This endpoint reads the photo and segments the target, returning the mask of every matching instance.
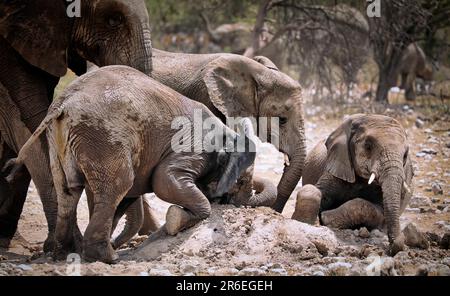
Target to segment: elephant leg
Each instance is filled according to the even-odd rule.
[[[412,74],[408,74],[408,77],[407,75],[404,88],[405,90],[405,98],[408,100],[414,100],[416,97],[414,86],[414,84],[415,76]]]
[[[154,232],[160,228],[160,224],[154,216],[148,203],[147,199],[143,196],[142,197],[144,218],[142,227],[139,231],[139,235],[148,235],[153,232]]]
[[[58,200],[58,208],[57,221],[55,233],[55,242],[54,253],[53,255],[55,260],[65,260],[67,255],[72,252],[81,253],[82,249],[82,236],[77,223],[77,206],[83,190],[81,183],[82,177],[78,172],[68,176],[65,173],[58,157],[51,157],[51,168],[54,179]],[[52,145],[50,148],[50,155],[56,156],[56,148]]]
[[[301,222],[311,224],[315,224],[319,214],[320,207],[322,196],[322,192],[313,185],[309,184],[302,187],[297,194],[297,198],[295,210],[293,214],[292,218]]]
[[[367,227],[369,229],[382,228],[384,221],[384,216],[382,207],[364,199],[356,198],[347,202],[335,209],[322,212],[321,217],[322,223],[327,226],[340,229],[351,228],[355,228],[363,226]]]
[[[48,147],[47,140],[42,137],[33,147],[32,158],[25,159],[25,165],[30,175],[25,177],[18,181],[13,179],[11,186],[13,193],[8,193],[2,188],[2,194],[10,194],[10,198],[14,199],[14,207],[9,215],[16,217],[20,216],[30,180],[30,176],[32,178],[42,202],[47,221],[48,229],[48,236],[44,244],[44,251],[48,252],[54,248],[54,232],[56,225],[57,208],[56,195],[53,185],[53,181],[50,168],[50,163],[48,155]],[[4,87],[0,83],[0,127],[2,131],[2,137],[10,150],[16,154],[31,135],[30,130],[21,119],[22,117],[19,109],[13,101]],[[42,120],[45,113],[42,113]],[[6,160],[3,158],[2,163]]]
[[[110,240],[113,221],[117,208],[133,185],[134,179],[134,174],[132,169],[131,160],[123,155],[120,151],[116,151],[112,157],[104,156],[101,163],[96,162],[86,159],[86,163],[80,165],[93,194],[93,213],[87,228],[84,234],[83,245],[83,256],[86,261],[101,261],[107,263],[113,263],[118,257],[111,244]],[[105,175],[102,163],[110,163],[114,164],[114,176]],[[99,180],[98,175],[103,177]],[[109,154],[110,150],[104,153]]]
[[[143,223],[144,217],[144,211],[143,206],[142,197],[139,197],[132,202],[126,209],[126,222],[125,226],[123,230],[119,235],[112,243],[113,248],[116,249],[122,245],[130,240],[133,236],[137,234],[141,227]],[[112,226],[115,228],[115,225]],[[117,210],[116,213],[117,216]]]
[[[187,171],[177,170],[177,166],[171,164],[170,160],[159,165],[156,170],[153,176],[154,193],[164,201],[175,204],[168,209],[166,216],[166,222],[163,227],[169,235],[175,235],[179,232],[192,226],[209,216],[211,212],[211,206],[207,198],[197,186],[194,181],[195,177],[189,175]],[[176,158],[173,162],[176,163]]]
[[[31,178],[28,172],[24,169],[11,185],[2,177],[0,177],[0,199],[1,203],[0,214],[0,247],[5,248],[9,247],[9,245],[16,232],[21,213],[27,196],[28,188]]]

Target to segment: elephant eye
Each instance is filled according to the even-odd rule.
[[[287,123],[287,118],[285,117],[279,117],[279,122],[282,126],[283,125]]]
[[[371,141],[365,141],[364,144],[364,148],[367,152],[371,152],[372,150],[372,145]]]
[[[115,28],[120,26],[123,22],[124,17],[122,15],[118,14],[113,14],[115,15],[112,15],[107,18],[107,22],[110,27]]]

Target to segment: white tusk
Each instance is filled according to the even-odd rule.
[[[375,178],[375,174],[373,172],[370,176],[369,181],[368,179],[368,183],[369,185],[373,182]]]
[[[404,180],[403,185],[404,190],[405,188],[406,193],[410,194],[411,192],[409,187]]]
[[[284,162],[286,166],[290,166],[290,163],[289,158],[287,154],[284,154]]]

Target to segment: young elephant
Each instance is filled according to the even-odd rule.
[[[53,103],[47,116],[19,153],[14,170],[29,156],[29,150],[42,132],[46,130],[50,148],[51,167],[58,198],[58,217],[57,221],[55,257],[60,258],[69,252],[82,250],[84,258],[88,260],[99,260],[109,263],[113,262],[117,257],[110,243],[110,237],[113,220],[117,207],[126,196],[133,197],[152,192],[165,201],[175,204],[168,209],[165,229],[169,235],[173,235],[210,215],[211,208],[207,197],[219,197],[226,193],[244,170],[253,163],[256,154],[249,150],[253,144],[247,137],[241,136],[229,129],[202,104],[186,98],[142,73],[126,66],[108,66],[81,76],[67,88],[60,98]],[[93,196],[93,213],[81,244],[76,219],[76,207],[82,191],[85,187]],[[200,114],[203,121],[207,120],[216,127],[204,136],[204,143],[210,143],[208,136],[213,136],[215,142],[222,140],[226,147],[225,151],[212,151],[210,146],[199,146],[203,139],[197,137],[198,131],[191,132],[190,126],[195,114]],[[237,142],[241,143],[245,141],[245,152],[228,151]],[[205,185],[217,181],[216,189],[209,192],[202,191]],[[183,123],[181,131],[174,130],[176,122],[189,123],[188,128]],[[173,137],[182,134],[181,140]]]
[[[296,208],[292,218],[307,223],[314,223],[319,214],[321,224],[339,228],[350,228],[364,225],[370,228],[381,227],[384,222],[386,224],[392,253],[396,253],[403,248],[403,239],[400,234],[399,216],[403,212],[411,197],[411,185],[413,174],[413,170],[408,151],[407,137],[404,129],[396,120],[387,116],[356,114],[347,119],[324,141],[319,142],[307,156],[303,178],[303,188],[298,192]]]

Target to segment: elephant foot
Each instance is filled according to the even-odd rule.
[[[52,233],[52,235],[49,234],[49,235],[45,241],[44,242],[43,249],[44,253],[49,253],[54,251],[56,247],[56,242],[55,237]]]
[[[316,222],[319,212],[321,200],[321,193],[319,189],[312,185],[308,184],[308,185],[303,186],[300,190],[297,195],[297,200],[295,210],[292,219],[294,219],[304,223],[313,224]]]
[[[390,256],[394,256],[399,252],[405,250],[405,242],[404,244],[405,239],[403,234],[400,234],[395,240],[390,243],[389,250],[389,254]]]
[[[90,244],[84,244],[83,253],[83,259],[90,262],[100,261],[109,264],[114,264],[119,258],[117,254],[112,247],[109,241],[103,242],[105,241],[101,241],[96,243]]]
[[[175,205],[169,206],[166,216],[166,222],[164,226],[168,234],[174,236],[179,232],[195,224],[195,220],[191,214],[182,208]]]

